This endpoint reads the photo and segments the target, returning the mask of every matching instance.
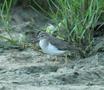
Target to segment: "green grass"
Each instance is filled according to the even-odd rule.
[[[100,16],[103,11],[104,13],[104,5],[103,0],[46,0],[47,2],[47,6],[44,7],[48,9],[48,11],[46,11],[46,9],[34,0],[30,0],[31,3],[32,1],[32,5],[30,5],[31,7],[35,9],[36,8],[35,5],[48,17],[54,22],[56,26],[55,25],[56,31],[53,33],[57,33],[57,37],[61,38],[68,41],[68,42],[72,42],[77,44],[83,48],[84,48],[85,51],[89,50],[92,46],[93,40],[93,34],[92,34],[94,26],[95,26],[98,21]],[[1,10],[0,17],[5,28],[5,32],[9,35],[9,38],[7,38],[4,36],[0,36],[0,38],[3,38],[11,42],[14,42],[13,38],[10,32],[11,32],[11,26],[10,24],[11,20],[11,16],[10,11],[14,2],[18,1],[16,0],[4,0],[4,2],[5,3],[1,4],[0,12]]]
[[[13,40],[11,33],[10,34],[11,28],[10,24],[11,20],[11,16],[10,12],[12,5],[13,0],[12,2],[12,0],[6,1],[8,0],[4,0],[4,1],[1,5],[0,11],[1,13],[0,14],[1,22],[4,28],[4,31],[2,32],[6,32],[9,36],[9,38],[5,38],[7,37],[1,35],[0,38],[2,39],[6,39],[8,41],[12,42]]]
[[[54,4],[57,9],[57,12],[56,13],[52,12],[50,12],[55,14],[50,14],[50,16],[56,24],[58,28],[58,35],[63,36],[63,38],[67,39],[68,42],[73,42],[77,43],[77,44],[82,46],[82,48],[84,48],[86,50],[92,46],[93,38],[93,34],[92,36],[93,29],[96,24],[98,21],[99,17],[101,13],[101,0],[89,0],[91,1],[87,0],[57,0],[57,4],[55,3],[54,2],[54,0],[47,0],[53,2]],[[61,33],[61,29],[65,30]],[[64,32],[66,33],[63,33]],[[86,47],[83,47],[84,46]]]
[[[87,0],[46,0],[46,4],[47,3],[49,4],[44,8],[43,6],[39,5],[39,3],[34,0],[32,0],[33,2],[32,8],[36,8],[34,6],[34,3],[47,17],[51,18],[51,20],[55,23],[56,27],[55,27],[57,31],[54,32],[57,33],[57,37],[61,38],[68,41],[68,42],[72,42],[75,43],[85,50],[85,52],[91,48],[92,47],[93,39],[93,29],[96,24],[97,23],[103,9],[104,9],[104,5],[103,0],[89,0],[91,1]],[[48,8],[48,11],[46,11],[46,7]]]
[[[11,45],[15,45],[14,46],[23,44],[24,42],[23,43],[24,37],[22,36],[21,38],[21,36],[18,38],[14,38],[13,35],[12,31],[13,33],[13,31],[11,23],[11,17],[12,19],[11,11],[13,4],[17,2],[17,0],[4,0],[4,2],[0,4],[0,15],[1,21],[0,22],[2,26],[3,27],[2,32],[6,33],[7,36],[1,34],[0,37],[0,41],[5,41],[11,44]]]

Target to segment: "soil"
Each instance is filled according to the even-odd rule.
[[[66,64],[64,63],[65,59],[65,57],[58,57],[58,61],[56,64],[54,61],[54,57],[50,57],[45,54],[44,54],[38,50],[30,49],[32,48],[27,48],[23,50],[14,49],[4,49],[0,48],[0,90],[104,90],[104,43],[104,36],[100,36],[102,37],[96,37],[95,40],[93,52],[93,54],[86,58],[81,58],[77,57],[73,59],[68,58],[68,63]],[[35,10],[27,9],[21,7],[17,7],[12,10],[12,22],[11,24],[14,30],[14,32],[12,31],[14,38],[18,38],[21,34],[25,34],[22,32],[26,32],[30,30],[39,30],[49,23],[51,23],[51,21],[47,18],[39,13],[39,12]],[[6,35],[8,37],[6,33],[4,32],[0,32],[2,35]],[[0,28],[3,29],[3,27]]]

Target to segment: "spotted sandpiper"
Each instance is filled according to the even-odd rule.
[[[56,56],[61,55],[68,51],[74,51],[79,49],[75,47],[73,47],[73,46],[68,44],[68,42],[66,42],[63,40],[57,38],[45,32],[39,32],[39,33],[37,37],[38,41],[39,39],[39,45],[43,52],[49,55],[53,55]]]

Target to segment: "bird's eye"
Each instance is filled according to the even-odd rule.
[[[40,37],[44,37],[43,33],[42,35],[41,33]]]
[[[43,37],[45,36],[43,34],[39,34],[38,37],[38,38]]]
[[[38,36],[38,38],[44,38],[48,36],[48,34],[44,32],[40,32]]]

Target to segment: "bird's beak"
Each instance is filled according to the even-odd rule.
[[[38,43],[39,42],[39,38],[36,37],[32,39],[33,44],[34,43]]]

